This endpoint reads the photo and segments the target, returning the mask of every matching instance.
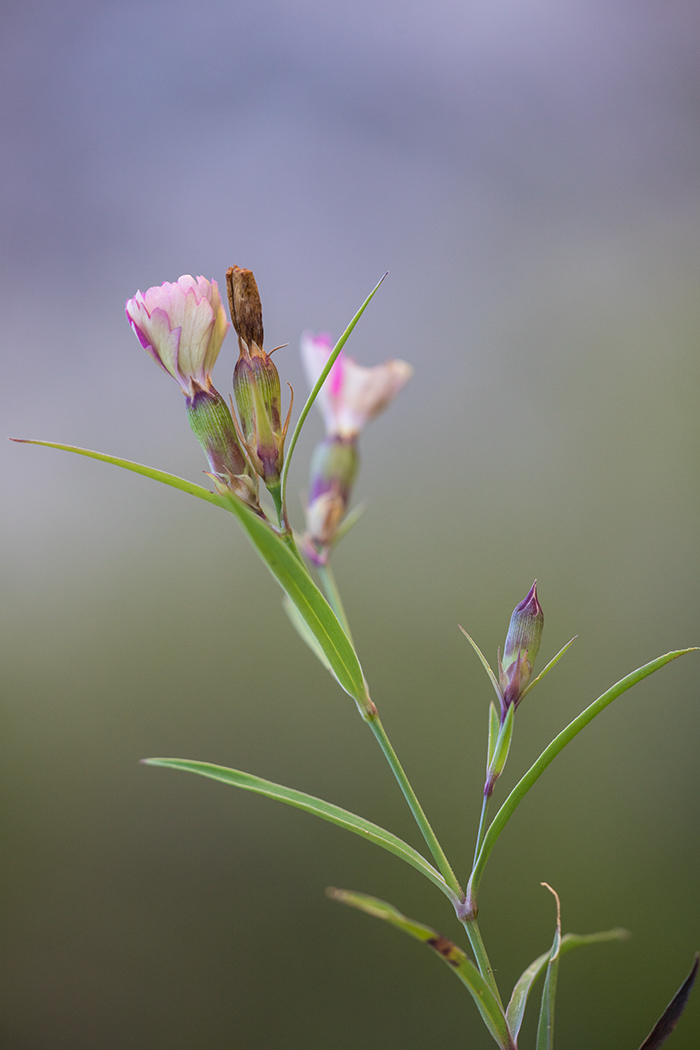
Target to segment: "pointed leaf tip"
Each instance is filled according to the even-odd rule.
[[[656,1050],[664,1044],[673,1032],[684,1010],[695,981],[700,963],[700,953],[696,953],[693,965],[689,974],[646,1039],[641,1045],[640,1050]]]

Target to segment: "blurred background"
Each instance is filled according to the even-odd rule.
[[[199,481],[205,462],[187,424],[179,390],[140,349],[122,314],[126,297],[186,272],[219,279],[231,263],[254,268],[263,297],[267,346],[290,342],[275,357],[284,379],[306,394],[295,346],[304,327],[339,334],[384,270],[391,272],[353,336],[349,351],[367,365],[398,355],[416,367],[412,384],[364,436],[358,496],[370,509],[336,554],[336,568],[366,673],[388,731],[462,878],[468,872],[481,792],[489,684],[456,624],[461,622],[493,659],[513,609],[537,576],[546,620],[540,667],[575,633],[573,650],[519,710],[514,749],[500,799],[553,735],[611,683],[663,651],[700,643],[698,338],[700,86],[697,3],[683,0],[357,0],[353,3],[205,0],[195,8],[181,0],[5,0],[2,6],[1,302],[5,433],[68,442],[139,460]],[[192,776],[138,765],[148,755],[174,755],[229,764],[328,798],[421,843],[373,740],[346,698],[292,632],[271,579],[228,515],[145,479],[53,450],[2,444],[2,835],[0,1031],[7,1050],[146,1050],[491,1047],[468,995],[431,954],[396,931],[324,898],[327,884],[370,892],[461,941],[450,906],[398,860],[300,812]],[[502,837],[483,884],[481,926],[504,987],[551,941],[555,909],[542,879],[559,890],[567,931],[628,927],[634,939],[567,956],[559,979],[558,1041],[569,1050],[636,1049],[682,980],[700,943],[698,656],[690,655],[660,672],[610,707],[547,771]],[[314,412],[289,479],[297,525],[309,454],[322,429]],[[699,993],[670,1043],[677,1050],[699,1045]],[[235,341],[228,337],[213,378],[228,393]]]

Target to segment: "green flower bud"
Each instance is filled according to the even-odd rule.
[[[528,684],[540,645],[544,621],[544,615],[538,600],[535,580],[527,596],[516,607],[512,614],[504,648],[502,662],[499,656],[499,675],[502,694],[502,721],[511,704],[517,706]]]
[[[192,429],[207,457],[210,468],[210,474],[219,490],[230,489],[256,509],[258,505],[256,486],[249,475],[250,471],[237,437],[231,413],[225,401],[210,383],[207,387],[201,387],[193,381],[193,394],[186,398],[187,415]]]

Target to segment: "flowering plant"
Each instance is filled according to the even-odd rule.
[[[216,282],[188,276],[136,295],[126,303],[127,317],[142,346],[181,387],[190,424],[207,458],[213,491],[157,469],[101,453],[52,442],[28,442],[70,451],[122,467],[179,489],[232,514],[284,592],[284,606],[295,629],[356,706],[383,753],[425,841],[431,860],[388,830],[334,804],[238,770],[187,759],[151,758],[146,763],[188,771],[281,801],[339,825],[386,850],[421,874],[449,900],[468,940],[472,955],[431,927],[407,917],[390,903],[354,891],[329,889],[332,898],[389,923],[431,948],[468,990],[491,1037],[502,1050],[517,1050],[525,1010],[536,980],[543,979],[535,1050],[552,1050],[557,973],[562,955],[578,946],[625,938],[625,930],[562,935],[560,900],[548,884],[557,904],[552,945],[525,969],[505,1002],[479,929],[479,891],[489,857],[516,808],[556,756],[590,722],[625,691],[691,649],[671,651],[634,670],[597,698],[553,739],[511,791],[489,824],[489,805],[511,750],[517,709],[531,690],[556,664],[573,642],[569,642],[532,678],[545,622],[535,583],[513,612],[495,672],[471,637],[464,632],[485,669],[498,700],[489,707],[484,789],[472,867],[465,881],[458,878],[385,731],[364,675],[330,562],[334,547],[358,519],[349,504],[358,467],[357,445],[362,429],[392,401],[413,373],[409,364],[394,359],[370,368],[356,364],[342,349],[378,287],[373,290],[334,347],[328,336],[303,334],[300,353],[312,388],[287,444],[292,402],[283,418],[280,378],[271,353],[265,351],[260,295],[252,271],[232,266],[226,276],[231,321],[238,338],[239,356],[234,373],[231,408],[214,387],[210,376],[229,327]],[[289,521],[286,494],[289,466],[302,427],[316,399],[323,415],[327,433],[312,456],[305,532],[298,535]],[[640,1049],[655,1050],[667,1041],[682,1013],[698,969],[697,955],[692,969]]]

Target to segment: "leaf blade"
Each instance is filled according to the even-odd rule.
[[[407,917],[386,901],[353,891],[339,890],[330,887],[326,892],[332,898],[389,923],[433,949],[469,990],[490,1033],[499,1046],[507,1050],[513,1050],[514,1045],[502,1010],[489,986],[476,967],[459,947],[432,928]]]
[[[521,695],[519,702],[522,701],[532,688],[545,677],[547,673],[551,670],[571,646],[578,636],[574,636],[569,642],[565,644],[559,652],[554,656],[540,673],[530,682]]]
[[[362,669],[353,646],[325,598],[308,573],[302,561],[283,541],[270,526],[233,494],[228,497],[213,493],[203,487],[161,470],[118,457],[61,443],[22,439],[11,440],[63,450],[117,466],[142,475],[195,496],[232,513],[236,517],[264,563],[293,603],[322,650],[342,688],[353,697],[364,712],[371,712],[375,709],[369,699]]]
[[[498,681],[493,671],[488,662],[476,643],[461,625],[458,625],[459,629],[467,639],[476,653],[489,678],[499,700],[499,704],[503,706],[502,693]]]
[[[286,495],[287,479],[293,453],[303,426],[310,410],[334,363],[365,310],[388,274],[385,273],[367,297],[344,331],[331,352],[325,365],[302,410],[296,424],[286,452],[281,478],[281,491],[282,501],[286,502]]]
[[[193,760],[162,758],[143,759],[144,764],[188,771],[294,806],[355,833],[366,840],[382,847],[420,872],[442,891],[454,905],[457,899],[438,871],[416,850],[397,836],[376,824],[340,807],[308,794],[235,769]]]
[[[506,1016],[511,1033],[516,1041],[521,1027],[529,994],[536,981],[548,965],[551,949],[538,956],[523,972],[515,985],[506,1010]],[[619,927],[611,930],[587,935],[568,934],[563,936],[561,941],[560,956],[580,946],[617,940],[626,940],[629,936],[629,932]]]
[[[523,799],[552,761],[574,737],[611,703],[631,687],[672,661],[693,651],[697,651],[698,647],[691,647],[681,650],[671,651],[640,667],[619,681],[590,705],[555,737],[512,790],[496,814],[486,834],[476,863],[469,881],[468,896],[475,900],[487,860],[505,826]]]
[[[541,1008],[537,1033],[536,1050],[553,1050],[553,1035],[556,989],[558,976],[561,942],[561,913],[559,897],[553,889],[546,883],[541,883],[555,896],[557,908],[557,917],[554,938],[549,956],[541,1003]]]
[[[228,510],[226,502],[221,496],[202,487],[170,473],[126,459],[71,445],[54,442],[32,439],[24,439],[10,438],[13,442],[47,447],[71,452],[83,456],[111,464],[147,477],[190,494]]]
[[[686,1005],[697,975],[700,962],[700,954],[696,953],[693,966],[687,977],[646,1039],[641,1046],[639,1050],[656,1050],[664,1044],[670,1036],[678,1023]]]

